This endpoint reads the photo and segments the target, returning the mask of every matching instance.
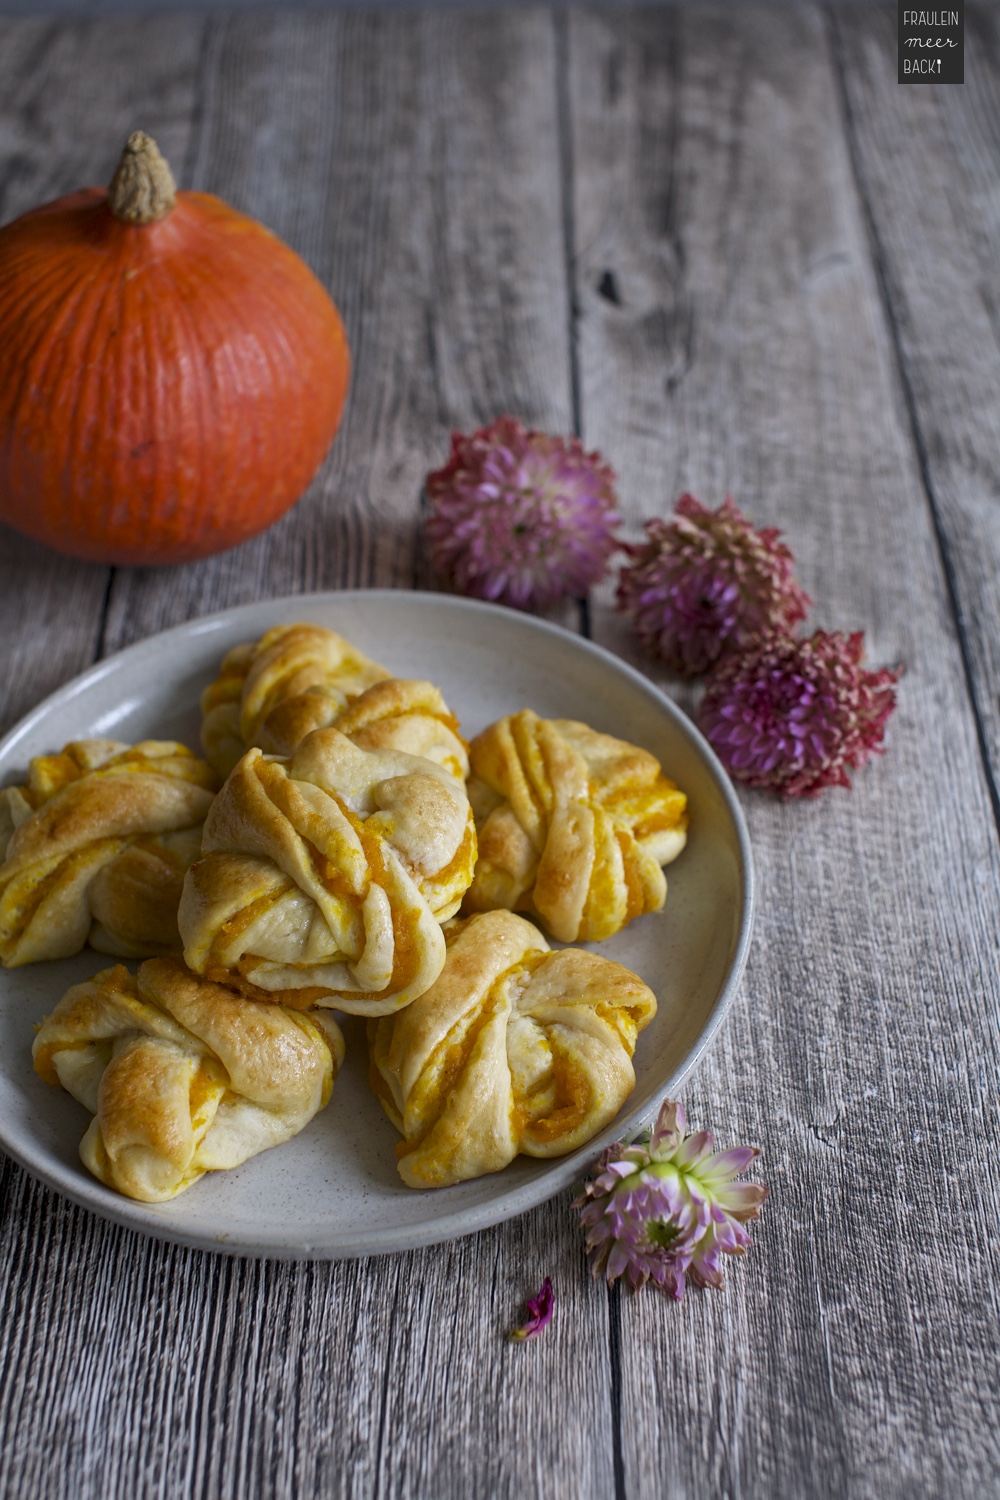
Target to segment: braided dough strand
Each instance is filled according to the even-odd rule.
[[[278,752],[288,754],[313,729],[326,726],[351,700],[390,674],[335,632],[308,623],[275,626],[258,641],[237,646],[224,657],[217,679],[202,693],[202,747],[209,762],[224,779],[250,746],[266,747],[263,738],[274,715],[275,733],[287,748]]]
[[[430,759],[464,782],[469,770],[467,747],[440,691],[428,681],[388,678],[373,685],[340,709],[333,700],[312,696],[307,729],[303,732],[304,717],[300,703],[294,700],[280,705],[272,711],[260,732],[259,743],[263,751],[290,756],[308,731],[321,727],[335,727],[362,749],[393,749]]]
[[[327,1005],[367,1015],[390,1013],[433,984],[445,958],[440,922],[455,912],[471,879],[476,851],[474,820],[462,785],[449,773],[426,760],[394,750],[362,750],[335,729],[314,730],[288,760],[248,750],[219,795],[204,829],[203,856],[186,878],[179,916],[186,960],[195,971],[236,986],[248,994],[296,1006]]]
[[[0,791],[0,852],[7,852],[0,870],[0,961],[9,966],[72,955],[87,943],[117,956],[144,956],[180,948],[177,911],[184,874],[198,852],[202,825],[213,799],[214,777],[209,767],[179,743],[147,740],[132,747],[109,739],[71,742],[58,754],[32,760],[27,784]]]
[[[190,974],[177,957],[148,960],[134,977],[120,965],[70,989],[39,1031],[33,1047],[35,1070],[49,1084],[60,1084],[94,1115],[79,1149],[83,1162],[98,1180],[137,1200],[156,1203],[175,1197],[208,1171],[232,1167],[298,1133],[327,1102],[344,1056],[343,1036],[332,1020],[253,1002]]]
[[[636,916],[663,908],[667,885],[660,865],[678,856],[686,841],[686,797],[662,772],[654,755],[571,720],[545,720],[526,709],[488,727],[469,746],[473,776],[469,788],[479,836],[479,863],[465,903],[466,911],[522,910],[537,914],[554,936],[563,941],[598,941],[613,935]]]
[[[519,1153],[539,1157],[563,1156],[587,1141],[613,1119],[634,1086],[633,1055],[637,1034],[655,1015],[656,998],[641,980],[620,966],[584,950],[551,951],[542,935],[526,920],[500,910],[451,925],[446,966],[433,987],[396,1016],[368,1022],[372,1086],[404,1139],[397,1148],[401,1178],[412,1187],[442,1186],[502,1169]]]

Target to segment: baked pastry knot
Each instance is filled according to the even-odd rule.
[[[466,911],[523,910],[535,913],[560,941],[595,941],[610,937],[638,915],[662,908],[667,886],[661,867],[684,849],[687,827],[686,796],[662,773],[659,763],[651,753],[573,720],[544,720],[528,709],[497,721],[469,745],[473,777],[468,785],[479,837],[479,861],[466,902]]]
[[[446,965],[433,987],[396,1016],[369,1022],[370,1081],[390,1119],[405,1137],[397,1147],[399,1174],[409,1187],[445,1186],[502,1169],[519,1153],[544,1158],[567,1154],[585,1143],[614,1118],[636,1083],[631,1060],[637,1035],[656,1013],[656,998],[641,980],[621,966],[580,948],[551,951],[543,936],[528,921],[502,910],[450,924]]]
[[[86,944],[118,956],[144,957],[181,948],[176,916],[184,874],[199,850],[202,824],[213,798],[215,779],[208,765],[175,742],[145,741],[131,747],[113,740],[91,739],[69,743],[60,753],[31,760],[27,784],[0,791],[0,853],[6,856],[0,868],[0,961],[11,967],[75,954]]]
[[[445,944],[439,923],[456,911],[472,877],[476,851],[474,823],[463,784],[436,764],[398,751],[361,749],[333,728],[312,732],[289,759],[266,757],[257,748],[248,751],[225,784],[204,827],[203,856],[187,874],[178,917],[190,968],[253,995],[295,1006],[323,1005],[367,1015],[389,1014],[431,986],[444,962]]]
[[[333,631],[309,623],[276,626],[255,642],[238,645],[224,657],[218,678],[202,693],[202,745],[206,758],[223,779],[251,745],[265,748],[262,735],[274,714],[274,731],[288,747],[283,753],[290,753],[312,729],[323,727],[354,698],[391,674]]]
[[[371,686],[342,708],[331,698],[311,693],[282,702],[273,709],[259,729],[257,743],[265,752],[290,757],[307,733],[316,728],[334,727],[363,749],[395,749],[432,760],[464,782],[469,770],[467,747],[459,732],[459,726],[438,689],[428,681],[388,678]]]
[[[155,1203],[173,1198],[207,1172],[237,1166],[250,1157],[297,1134],[327,1102],[344,1055],[343,1038],[333,1019],[254,1002],[190,974],[178,957],[164,957],[142,963],[136,978],[120,964],[69,990],[38,1031],[33,1048],[35,1071],[49,1084],[60,1084],[94,1116],[79,1149],[84,1164],[101,1182],[136,1200]]]

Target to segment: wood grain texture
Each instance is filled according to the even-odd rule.
[[[838,82],[818,12],[758,9],[744,18],[696,6],[673,13],[572,13],[569,42],[583,435],[617,465],[628,519],[667,512],[684,488],[717,505],[728,490],[757,521],[784,528],[822,625],[866,628],[872,660],[907,663],[887,757],[857,776],[855,791],[796,807],[746,795],[761,895],[743,1001],[687,1093],[694,1115],[731,1141],[755,1139],[772,1193],[749,1260],[730,1274],[726,1298],[695,1298],[682,1314],[646,1296],[622,1301],[625,1493],[697,1495],[923,1495],[980,1493],[996,1472],[996,1241],[991,1229],[997,1064],[997,839],[943,571],[843,128]],[[632,647],[607,598],[594,609],[595,637],[626,653]],[[913,173],[935,146],[912,125],[896,142]],[[651,1398],[662,1382],[672,1393],[667,1406]]]
[[[538,151],[539,140],[556,140],[553,29],[544,11],[451,16],[432,12],[387,16],[277,15],[212,22],[201,109],[200,141],[189,185],[215,192],[266,222],[313,265],[342,310],[355,362],[343,427],[320,474],[303,500],[267,535],[213,561],[155,574],[124,572],[115,579],[107,642],[114,647],[192,615],[266,596],[330,587],[402,585],[424,580],[415,527],[423,475],[447,458],[449,432],[513,408],[527,419],[565,429],[569,421],[569,361],[565,331],[567,306],[558,154]]]
[[[1000,809],[1000,699],[995,688],[1000,675],[1000,470],[996,458],[1000,433],[1000,278],[996,249],[1000,220],[1000,16],[985,4],[968,10],[966,84],[961,87],[896,87],[896,33],[888,13],[853,6],[830,20],[859,189],[921,467],[921,477],[938,532],[966,648],[968,669],[993,771],[995,805]]]
[[[123,1231],[55,1198],[7,1163],[0,1165],[0,1236],[5,1270],[0,1292],[1,1494],[6,1497],[285,1496],[571,1495],[612,1493],[612,1451],[608,1425],[594,1416],[610,1409],[607,1362],[590,1370],[592,1351],[606,1348],[605,1297],[594,1295],[565,1199],[484,1234],[426,1251],[340,1264],[250,1261],[178,1249]],[[505,1340],[546,1273],[560,1281],[559,1313],[543,1341],[519,1348]]]
[[[629,530],[689,487],[714,504],[728,488],[755,519],[784,527],[822,625],[866,628],[871,659],[907,663],[887,757],[859,774],[854,792],[795,807],[746,796],[761,892],[752,960],[730,1024],[683,1094],[691,1116],[728,1143],[755,1140],[771,1193],[751,1251],[719,1296],[608,1295],[590,1283],[567,1197],[483,1235],[426,1251],[343,1265],[257,1263],[164,1246],[102,1223],[0,1161],[0,1495],[6,1497],[231,1495],[445,1497],[984,1496],[998,1472],[997,1258],[998,845],[968,681],[989,724],[994,643],[990,394],[1000,376],[994,345],[977,343],[969,274],[988,306],[995,163],[990,154],[999,73],[990,16],[972,12],[967,90],[899,89],[885,80],[894,55],[889,12],[836,21],[809,6],[315,14],[0,25],[0,213],[106,175],[122,132],[139,122],[161,140],[185,185],[213,190],[269,223],[314,265],[346,315],[356,378],[343,432],[306,499],[265,538],[188,569],[116,572],[105,611],[108,576],[17,541],[0,548],[0,615],[11,641],[1,707],[12,717],[95,656],[190,616],[259,597],[322,587],[427,584],[416,531],[420,479],[447,451],[447,433],[509,410],[553,431],[581,430],[617,467]],[[517,1349],[502,1338],[547,1273],[557,1285],[557,1318],[541,1340]],[[594,636],[628,657],[632,646],[605,588],[593,600]],[[935,258],[954,310],[954,333],[927,299],[923,270]],[[921,208],[917,183],[928,170],[948,201]],[[697,697],[643,661],[651,677],[689,707]]]
[[[607,1295],[593,1291],[566,1196],[517,1222],[451,1246],[367,1263],[292,1266],[223,1259],[146,1242],[60,1202],[7,1163],[0,1241],[6,1311],[30,1304],[28,1318],[5,1317],[0,1332],[2,1493],[9,1496],[230,1494],[371,1496],[495,1495],[612,1493],[613,1467]],[[506,408],[561,431],[571,427],[566,273],[558,153],[539,152],[538,141],[556,139],[554,31],[545,12],[453,19],[431,14],[386,20],[303,16],[215,22],[199,28],[189,70],[195,92],[185,182],[217,192],[270,224],[318,269],[345,313],[355,358],[355,382],[344,430],[312,491],[281,526],[223,558],[185,569],[116,573],[102,647],[108,651],[177,620],[262,595],[349,584],[411,584],[418,573],[417,504],[423,472],[445,457],[450,426],[475,424]],[[560,1281],[558,1320],[542,1344],[516,1349],[503,1338],[547,1273]],[[103,43],[114,53],[118,29],[102,28]],[[46,639],[41,631],[27,645],[39,658]],[[36,1363],[42,1329],[48,1354]]]

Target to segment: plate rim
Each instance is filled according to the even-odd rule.
[[[653,1104],[629,1112],[568,1156],[546,1159],[546,1170],[519,1187],[501,1191],[491,1200],[440,1214],[420,1225],[409,1224],[378,1231],[376,1247],[371,1244],[372,1231],[339,1230],[336,1242],[287,1244],[268,1239],[266,1229],[254,1230],[255,1241],[226,1234],[210,1235],[156,1219],[157,1204],[144,1204],[114,1192],[95,1179],[70,1176],[70,1169],[9,1139],[7,1122],[0,1113],[0,1147],[33,1177],[72,1202],[124,1228],[183,1247],[250,1258],[296,1261],[349,1259],[414,1250],[474,1234],[538,1207],[579,1181],[588,1163],[615,1139],[633,1136],[652,1120],[660,1103],[692,1073],[717,1035],[730,1010],[746,966],[756,902],[755,874],[746,818],[732,782],[714,751],[692,720],[656,684],[609,649],[553,621],[477,599],[426,590],[392,588],[311,591],[264,598],[198,616],[142,638],[89,666],[41,700],[0,738],[0,761],[4,760],[45,717],[112,673],[123,659],[137,659],[167,641],[208,634],[262,608],[344,606],[356,601],[403,600],[419,608],[444,606],[518,622],[573,645],[625,676],[636,689],[652,698],[699,753],[711,773],[733,823],[739,850],[742,895],[739,925],[732,963],[705,1025],[684,1061],[656,1090]]]

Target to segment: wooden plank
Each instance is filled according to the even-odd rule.
[[[6,1163],[0,1188],[0,1449],[10,1495],[210,1492],[472,1494],[621,1493],[984,1494],[996,1473],[995,1125],[984,1104],[996,1070],[996,850],[948,601],[845,146],[823,30],[814,13],[689,11],[667,16],[573,13],[569,25],[583,432],[617,463],[631,521],[690,486],[715,503],[727,486],[758,519],[785,526],[823,624],[867,625],[873,658],[909,662],[889,758],[861,775],[854,793],[787,809],[747,796],[763,891],[744,1005],[685,1096],[695,1116],[729,1140],[757,1138],[773,1193],[752,1257],[730,1274],[729,1294],[674,1308],[649,1295],[616,1303],[610,1330],[622,1386],[611,1378],[605,1302],[585,1284],[578,1239],[562,1203],[459,1245],[351,1267],[263,1266],[169,1249],[110,1228],[52,1197]],[[356,479],[364,500],[331,541],[328,500],[286,554],[205,564],[200,581],[171,574],[122,579],[110,644],[258,590],[421,577],[406,510],[380,488],[420,477],[451,424],[486,418],[505,405],[560,431],[569,427],[557,193],[551,196],[550,31],[529,13],[496,32],[497,18],[410,18],[403,42],[345,19],[345,51],[311,32],[308,64],[292,30],[267,33],[292,86],[268,103],[267,58],[229,25],[211,33],[203,65],[205,134],[189,180],[224,192],[240,113],[284,161],[307,80],[319,129],[358,143],[337,189],[354,216],[343,265],[363,264],[348,322],[370,380],[358,428],[331,457],[338,501]],[[87,577],[55,563],[34,650],[24,614],[33,589],[15,588],[22,697],[90,658]],[[507,1350],[499,1336],[546,1271],[558,1281],[558,1322],[535,1347]],[[436,328],[439,374],[433,398],[406,383],[430,342],[411,310],[429,264],[448,307]],[[307,251],[316,222],[246,157],[262,204],[287,202],[288,235]],[[320,66],[353,101],[334,127],[316,106]],[[80,56],[70,47],[45,84],[45,107],[55,108]],[[487,280],[513,263],[519,274],[497,291],[461,280],[470,258]],[[177,40],[142,50],[141,67],[175,66]],[[599,639],[625,647],[605,597],[595,614]],[[118,25],[107,30],[104,66],[122,89]],[[895,142],[906,181],[928,146]],[[35,563],[16,558],[3,581],[22,583]],[[338,234],[324,272],[337,297]],[[615,1427],[625,1434],[624,1471],[614,1472]],[[366,185],[372,161],[397,170]],[[618,303],[596,292],[613,271]],[[915,356],[931,333],[915,318]],[[27,52],[8,76],[32,76]]]
[[[879,8],[852,8],[831,21],[855,170],[888,313],[895,355],[900,365],[907,412],[918,445],[924,486],[939,532],[994,781],[994,806],[1000,814],[1000,701],[995,690],[1000,673],[1000,478],[994,458],[1000,438],[1000,288],[996,252],[1000,196],[997,119],[1000,102],[1000,24],[995,8],[980,4],[968,9],[965,86],[897,86],[895,17]]]
[[[212,58],[205,69],[202,138],[190,185],[214,191],[275,229],[315,268],[343,312],[354,357],[354,375],[344,423],[326,463],[305,498],[266,535],[216,559],[167,572],[124,572],[114,582],[108,643],[115,647],[178,620],[256,598],[321,588],[374,585],[410,586],[426,579],[416,542],[417,503],[424,474],[447,458],[449,430],[488,421],[504,409],[563,431],[570,423],[565,281],[558,157],[537,147],[555,132],[553,34],[545,12],[511,14],[275,15],[213,24]]]
[[[0,627],[8,644],[0,696],[0,733],[5,733],[39,701],[93,661],[98,654],[109,570],[76,564],[34,543],[5,527],[0,527]],[[30,594],[21,594],[25,580],[30,580]]]
[[[607,1299],[589,1284],[577,1227],[563,1199],[509,1225],[445,1247],[360,1264],[287,1266],[224,1259],[165,1247],[119,1231],[59,1201],[6,1164],[2,1306],[25,1312],[0,1324],[0,1451],[11,1455],[10,1494],[170,1494],[524,1495],[550,1483],[563,1495],[612,1493],[613,1466]],[[566,285],[558,154],[538,147],[556,136],[554,31],[547,12],[450,17],[427,14],[378,19],[282,16],[212,24],[200,64],[200,132],[187,178],[264,217],[315,265],[344,309],[356,359],[355,385],[345,429],[312,493],[276,531],[222,559],[185,569],[117,574],[105,642],[108,649],[198,612],[266,594],[349,583],[408,583],[421,575],[414,531],[420,479],[447,452],[447,432],[510,409],[561,432],[571,428]],[[503,1338],[547,1273],[558,1283],[558,1319],[540,1343],[516,1349]]]
[[[113,24],[114,46],[108,46],[109,25],[0,22],[0,220],[4,223],[42,202],[95,181],[108,180],[125,136],[139,120],[181,159],[188,144],[201,24],[175,18],[139,24],[122,20]],[[72,562],[0,526],[0,631],[10,646],[0,690],[0,732],[7,729],[42,697],[97,658],[110,570]],[[95,79],[102,97],[99,126],[94,111]]]
[[[684,1093],[693,1117],[728,1143],[756,1141],[772,1193],[749,1258],[729,1272],[726,1296],[695,1295],[680,1309],[653,1294],[621,1298],[624,1488],[627,1495],[974,1495],[993,1486],[997,1469],[996,1124],[989,1103],[997,1075],[998,846],[945,581],[845,141],[836,81],[820,13],[805,7],[690,7],[672,11],[571,11],[568,41],[583,435],[616,465],[633,535],[642,516],[667,512],[684,488],[717,505],[727,489],[758,522],[783,526],[824,627],[865,627],[872,661],[908,663],[887,758],[859,775],[854,790],[796,806],[745,795],[761,893],[745,989],[725,1033]],[[900,238],[913,215],[927,142],[900,125],[884,175],[906,174],[897,201]],[[594,610],[596,638],[626,653],[633,648],[604,591]],[[990,462],[979,430],[968,462]],[[891,115],[896,97],[886,82],[877,108]],[[984,395],[996,386],[993,343]],[[942,245],[941,272],[951,288],[951,263]]]
[[[609,1381],[605,1300],[591,1287],[574,1222],[562,1206],[545,1206],[508,1225],[433,1249],[371,1260],[334,1264],[257,1262],[187,1251],[125,1232],[65,1203],[2,1161],[0,1237],[7,1271],[0,1287],[0,1450],[4,1457],[0,1495],[102,1500],[109,1495],[247,1494],[417,1497],[529,1494],[541,1475],[547,1495],[612,1493]],[[518,1347],[505,1338],[547,1273],[559,1284],[557,1315],[542,1341]]]

